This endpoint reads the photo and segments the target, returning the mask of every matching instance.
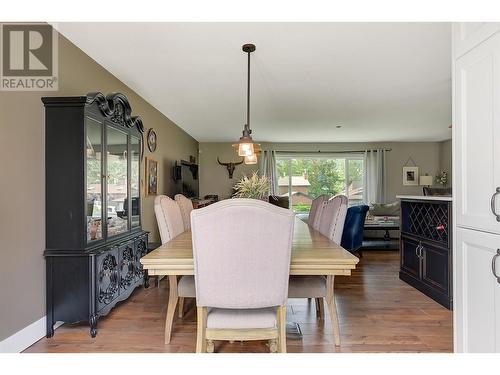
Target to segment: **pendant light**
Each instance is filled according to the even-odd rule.
[[[245,156],[245,164],[255,164],[257,161],[257,159],[254,148],[254,143],[251,135],[252,131],[250,127],[250,54],[255,51],[256,47],[252,44],[246,44],[242,46],[242,50],[247,53],[248,57],[247,69],[247,122],[244,127],[244,129],[238,143],[238,156]]]

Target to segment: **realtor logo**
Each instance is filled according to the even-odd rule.
[[[51,25],[43,24],[1,24],[0,32],[1,48],[0,90],[7,91],[53,91],[58,90],[58,83],[57,34],[54,30]]]

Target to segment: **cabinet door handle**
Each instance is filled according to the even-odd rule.
[[[498,250],[497,248],[497,253],[493,256],[492,261],[492,272],[493,274],[496,278],[498,283],[500,283],[500,277],[496,272],[496,260],[499,256],[500,258],[500,247]]]
[[[500,195],[500,187],[497,187],[495,193],[492,195],[490,203],[491,207],[492,214],[496,216],[496,219],[499,223],[500,221],[500,215],[496,213],[496,197],[499,193]]]
[[[422,255],[421,251],[423,248],[424,247],[420,244],[416,247],[415,252],[416,256],[420,259],[422,258]]]

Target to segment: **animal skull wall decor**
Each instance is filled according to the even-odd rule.
[[[219,164],[226,167],[229,175],[230,180],[231,179],[233,178],[233,174],[236,166],[242,164],[244,161],[244,159],[239,162],[234,162],[224,163],[219,160],[219,157],[217,157],[217,160]]]

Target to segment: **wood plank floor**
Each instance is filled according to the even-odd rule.
[[[366,251],[357,268],[350,277],[337,277],[335,290],[340,322],[342,345],[334,350],[334,340],[328,314],[324,323],[316,319],[314,303],[309,304],[306,299],[291,299],[287,309],[287,320],[300,323],[303,334],[302,340],[287,340],[288,352],[451,352],[453,348],[452,339],[452,313],[407,284],[398,279],[399,264],[397,251]],[[94,339],[90,338],[88,326],[84,324],[65,325],[56,330],[54,338],[42,339],[27,349],[28,352],[195,352],[196,314],[193,301],[187,301],[188,310],[184,318],[175,320],[171,343],[164,346],[164,323],[168,293],[168,283],[165,278],[158,289],[153,285],[148,289],[139,289],[125,302],[119,305],[106,317],[98,322],[98,336]],[[269,352],[265,342],[230,343],[216,342],[216,352]]]

